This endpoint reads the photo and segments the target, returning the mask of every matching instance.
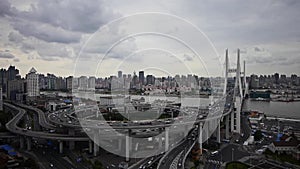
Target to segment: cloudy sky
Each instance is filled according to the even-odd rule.
[[[22,75],[26,74],[33,65],[40,73],[52,73],[63,76],[83,74],[101,76],[105,76],[115,73],[118,69],[126,73],[141,70],[158,75],[194,73],[206,76],[213,76],[222,74],[222,63],[224,59],[224,49],[229,48],[231,67],[235,66],[237,48],[241,48],[241,60],[247,60],[247,74],[271,74],[275,72],[285,73],[289,75],[293,73],[300,75],[300,0],[263,0],[242,1],[232,0],[206,0],[178,1],[168,0],[164,1],[130,0],[115,1],[95,0],[0,0],[0,22],[1,28],[0,35],[1,39],[0,46],[0,67],[6,68],[10,65],[15,65],[19,68]]]

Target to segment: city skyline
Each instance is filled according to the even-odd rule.
[[[48,4],[35,0],[19,1],[1,1],[0,18],[2,27],[0,49],[0,67],[7,67],[11,64],[16,65],[21,68],[20,74],[24,76],[32,66],[42,73],[49,72],[63,76],[73,75],[77,58],[83,46],[94,34],[98,29],[115,19],[138,13],[152,12],[165,13],[185,19],[198,27],[213,44],[201,51],[200,56],[210,58],[205,64],[209,69],[208,73],[199,68],[202,63],[192,64],[196,60],[194,55],[184,50],[173,50],[177,45],[172,43],[172,51],[193,69],[195,73],[215,76],[221,74],[214,71],[215,63],[218,57],[222,61],[225,49],[229,48],[229,56],[234,58],[237,48],[241,48],[241,60],[247,60],[247,75],[263,73],[271,74],[277,72],[281,72],[285,74],[299,74],[299,24],[298,10],[300,3],[296,1],[285,2],[281,1],[261,1],[242,3],[233,1],[215,2],[191,2],[180,1],[170,6],[168,2],[148,2],[144,1],[133,3],[129,8],[128,2],[104,1],[100,0],[96,2],[92,1],[87,6],[81,1],[60,3],[49,0]],[[122,60],[131,53],[149,47],[149,43],[159,42],[161,48],[170,49],[163,42],[170,42],[165,39],[153,37],[141,38],[131,38],[127,45],[119,47],[109,58],[104,60],[104,65],[101,69],[101,77],[111,74],[108,68]],[[156,65],[157,58],[165,57],[166,62],[161,65],[169,71],[190,73],[181,64],[164,52],[152,50],[145,53],[141,52],[138,56],[130,55],[131,59],[125,61],[131,68],[123,71],[132,72],[139,69],[139,65]],[[124,36],[119,28],[123,25],[108,31],[104,41],[97,42],[101,48],[89,50],[84,57],[92,63],[101,59],[93,60],[93,51],[102,55],[111,44]],[[98,11],[97,15],[89,16],[83,11]],[[83,73],[90,74],[94,71],[82,69]],[[186,35],[187,39],[196,33],[192,31]],[[208,42],[200,38],[200,44]],[[240,15],[235,15],[230,11],[236,11]],[[166,29],[163,24],[160,29]],[[137,21],[136,23],[143,23],[143,21]],[[52,13],[57,8],[58,12]],[[76,5],[82,8],[76,9]],[[165,30],[171,32],[175,30]]]
[[[53,75],[57,77],[61,77],[65,78],[70,77],[74,77],[78,78],[82,76],[91,77],[102,78],[106,78],[115,77],[119,78],[120,71],[123,78],[125,74],[127,78],[128,76],[133,77],[134,73],[136,73],[137,75],[137,77],[139,77],[138,74],[140,71],[142,71],[146,74],[143,75],[152,75],[159,78],[164,77],[168,77],[168,76],[157,76],[154,74],[150,72],[146,72],[142,70],[134,70],[133,72],[124,72],[121,70],[119,70],[114,74],[109,75],[105,76],[101,76],[85,75],[75,76],[71,74],[65,76],[51,72],[40,72],[37,70],[36,69],[37,73],[38,74],[47,76],[48,74],[52,76]],[[247,74],[247,78],[252,76],[254,75],[259,77],[260,76],[273,76],[276,74],[283,75],[287,77],[292,77],[293,75],[300,76],[300,74],[295,73],[285,74],[277,71],[270,74],[265,74],[245,73]],[[201,76],[197,74],[193,74],[191,73],[189,74],[179,74],[169,75],[169,78],[170,77],[174,77],[179,75],[180,77],[182,76],[186,76],[190,75],[195,76],[206,78],[211,78],[206,76]],[[10,66],[11,67],[15,67],[19,72],[20,70],[14,65],[10,65],[7,67],[0,67],[0,70],[8,70]],[[18,75],[22,76],[21,77],[21,78],[25,78],[26,76],[30,71],[33,68],[35,69],[35,67],[31,67],[30,68],[25,74],[26,75],[21,75],[18,71]],[[221,76],[211,76],[212,78],[217,77],[223,77]]]

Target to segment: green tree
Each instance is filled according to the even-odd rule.
[[[93,169],[103,169],[103,167],[102,163],[98,160],[97,160],[94,162]]]
[[[263,136],[261,130],[257,130],[254,134],[254,140],[257,141],[261,140]]]

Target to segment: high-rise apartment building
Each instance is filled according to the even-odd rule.
[[[39,90],[39,75],[35,72],[38,72],[33,68],[31,68],[29,72],[26,76],[27,88],[27,96],[31,97],[35,97],[40,95]]]
[[[144,85],[145,80],[144,71],[139,71],[139,83],[142,85]]]

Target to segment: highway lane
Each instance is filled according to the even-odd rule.
[[[33,150],[32,154],[33,153],[38,157],[41,164],[42,165],[47,169],[76,169],[78,168],[74,165],[70,163],[66,160],[64,158],[65,156],[59,154],[52,150],[48,149],[36,149],[38,150]]]
[[[251,130],[250,125],[248,119],[246,115],[242,114],[241,117],[241,130],[243,133],[243,135],[241,139],[242,142],[246,141],[250,136],[251,134]]]
[[[174,123],[165,124],[167,123],[158,124],[160,123],[153,125],[154,124],[148,125],[140,125],[132,123],[129,125],[113,125],[107,124],[109,123],[105,121],[93,120],[88,120],[84,118],[79,118],[79,121],[71,122],[63,120],[64,119],[59,120],[57,119],[61,116],[54,112],[48,115],[49,120],[53,123],[58,125],[62,125],[68,127],[76,128],[84,126],[84,127],[101,129],[105,129],[113,127],[115,129],[137,129],[146,128],[144,129],[151,128],[162,128],[171,126]],[[220,107],[224,106],[224,103],[228,100],[227,96],[224,96],[218,100],[213,104],[212,104],[208,110],[207,114],[203,114],[201,118],[196,118],[198,119],[192,118],[191,120],[180,123],[178,124],[185,125],[189,125],[194,123],[203,122],[215,119],[219,119],[226,115],[230,113],[231,109],[225,109],[224,108],[225,112]],[[95,110],[95,106],[93,105],[91,106],[87,106],[77,107],[75,111],[77,113],[81,111],[86,112],[89,108],[92,110],[98,111],[100,110]],[[187,109],[188,110],[182,109],[177,109],[180,111],[184,111],[187,115],[191,112],[195,112],[195,110],[191,108],[191,110]],[[187,118],[190,116],[186,115],[188,116],[184,116],[181,118]],[[174,120],[176,121],[174,122],[178,121],[180,120]],[[104,124],[102,125],[97,125],[99,124]],[[190,117],[194,117],[196,116],[192,116]],[[92,113],[95,114],[97,113]]]
[[[31,110],[37,113],[38,114],[39,122],[40,125],[45,128],[51,129],[55,129],[57,127],[54,125],[50,124],[47,120],[45,113],[41,110],[37,108],[33,107],[23,104],[18,103],[14,103],[15,106],[16,104],[16,106]]]
[[[4,103],[4,105],[12,108],[20,112],[15,116],[14,116],[12,120],[11,120],[6,124],[6,128],[11,132],[20,135],[22,135],[31,137],[48,139],[52,140],[71,141],[88,141],[89,139],[88,137],[80,136],[72,136],[61,134],[50,133],[46,133],[41,131],[34,131],[28,130],[18,127],[18,125],[17,125],[26,113],[26,111],[13,105],[6,103]]]
[[[198,130],[194,129],[185,137],[186,138],[179,143],[179,144],[164,155],[160,161],[160,162],[157,168],[160,169],[166,169],[171,167],[172,165],[172,169],[181,168],[183,161],[184,155],[189,152],[188,151],[195,141],[197,141],[196,137],[198,136],[196,131]]]

